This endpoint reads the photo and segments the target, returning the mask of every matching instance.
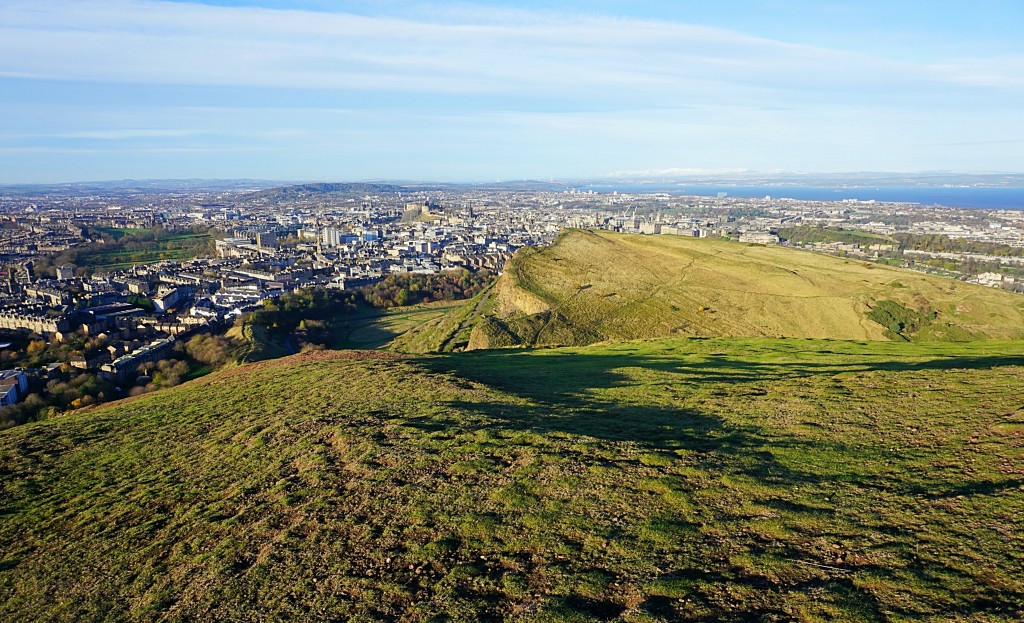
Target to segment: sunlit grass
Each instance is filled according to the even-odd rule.
[[[1020,620],[1024,606],[1024,541],[1018,519],[1024,515],[1024,344],[1009,342],[922,345],[798,340],[673,340],[570,349],[520,350],[423,357],[321,353],[233,368],[126,403],[0,432],[0,615],[5,620],[317,620],[410,621],[553,620],[606,621],[749,620],[788,621]]]

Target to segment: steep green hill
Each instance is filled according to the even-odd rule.
[[[865,340],[960,341],[985,338],[1012,339],[1024,337],[1024,296],[895,268],[785,248],[671,236],[645,236],[569,230],[547,249],[526,249],[515,255],[497,285],[464,308],[405,336],[396,346],[400,350],[419,352],[532,345],[581,345],[607,340],[626,340],[668,336],[747,337],[765,336]]]
[[[0,432],[0,620],[7,621],[732,621],[1019,621],[1024,614],[1024,535],[1018,522],[1024,514],[1024,344],[1015,341],[938,344],[788,340],[691,340],[679,338],[570,349],[481,351],[419,358],[378,353],[320,352],[233,368],[167,391]]]

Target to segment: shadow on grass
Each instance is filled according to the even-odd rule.
[[[765,434],[758,427],[730,421],[716,414],[663,404],[650,404],[651,392],[670,391],[663,376],[660,385],[642,387],[635,391],[636,379],[624,373],[622,369],[639,367],[671,374],[685,380],[706,376],[708,370],[721,370],[725,364],[716,361],[702,365],[706,369],[692,369],[681,365],[678,358],[662,358],[628,354],[553,354],[549,351],[542,356],[530,357],[523,351],[488,351],[419,360],[419,364],[435,372],[451,374],[496,388],[524,401],[465,402],[457,401],[450,403],[458,409],[484,415],[493,429],[547,434],[554,433],[603,441],[636,444],[650,451],[666,453],[666,461],[678,450],[703,453],[702,461],[711,469],[725,465],[771,483],[816,483],[821,476],[782,464],[776,458],[773,449],[798,450],[808,442],[780,433]],[[623,387],[623,395],[610,397],[592,390]],[[415,426],[444,428],[443,422],[418,421]],[[742,378],[759,375],[757,370],[740,371]]]
[[[375,349],[389,342],[401,334],[390,330],[381,322],[387,315],[384,310],[373,308],[364,308],[350,316],[340,316],[332,320],[331,341],[331,347],[338,349],[351,349],[360,350]]]
[[[1024,355],[950,356],[896,360],[877,354],[866,357],[831,354],[811,357],[811,361],[762,362],[715,353],[690,355],[684,352],[565,352],[541,349],[478,351],[416,360],[427,369],[475,381],[525,400],[521,402],[452,403],[456,407],[486,415],[496,428],[586,436],[609,441],[639,443],[653,450],[688,450],[721,454],[739,460],[744,470],[760,476],[782,477],[796,483],[814,481],[816,476],[781,466],[770,450],[802,448],[810,442],[775,431],[768,435],[758,427],[726,420],[718,415],[654,402],[651,397],[689,385],[719,384],[736,396],[756,396],[766,394],[764,386],[773,382],[822,375],[863,372],[985,369],[1024,364]],[[639,375],[626,371],[640,369]],[[606,390],[617,390],[611,397]]]
[[[934,488],[918,487],[913,487],[909,489],[911,493],[933,499],[944,499],[975,496],[986,496],[997,495],[1005,491],[1014,490],[1024,487],[1024,479],[1018,478],[1013,478],[998,482],[989,480],[965,482],[961,485],[937,492]]]
[[[977,356],[942,356],[919,361],[907,360],[876,360],[869,358],[848,362],[802,362],[765,364],[738,360],[719,355],[710,355],[706,362],[684,367],[680,370],[695,373],[706,382],[745,382],[778,380],[823,374],[830,375],[849,373],[883,371],[903,372],[935,370],[989,369],[1006,366],[1024,366],[1024,354]]]
[[[778,460],[776,452],[790,456],[832,450],[839,460],[853,459],[840,444],[821,449],[819,441],[730,420],[713,413],[672,406],[670,401],[651,400],[660,392],[672,392],[681,385],[719,384],[739,395],[759,396],[758,387],[774,382],[820,375],[881,371],[911,372],[936,370],[985,369],[1024,365],[1024,355],[944,356],[917,353],[913,358],[897,359],[876,352],[865,358],[839,352],[805,357],[811,361],[761,362],[716,353],[606,352],[601,353],[509,350],[476,352],[418,359],[418,364],[434,372],[454,375],[492,387],[523,401],[453,402],[454,407],[483,415],[495,430],[561,434],[607,442],[635,444],[671,459],[676,449],[700,453],[700,468],[710,474],[741,474],[780,493],[782,497],[769,493],[757,502],[792,516],[793,526],[803,522],[796,517],[808,518],[810,525],[837,512],[834,507],[811,505],[800,499],[784,499],[790,486],[812,491],[834,483],[833,477]],[[717,570],[677,568],[658,579],[687,586],[735,584],[770,593],[817,592],[827,595],[832,608],[864,621],[887,621],[876,595],[852,582],[849,573],[873,572],[903,581],[888,569],[865,567],[832,570],[810,552],[793,550],[783,555],[795,564],[809,564],[821,577],[794,582],[776,580],[720,562]],[[896,484],[898,495],[940,497],[991,495],[1019,486],[1021,481],[962,483],[950,488],[950,482],[939,479],[929,485],[921,482]],[[725,618],[709,600],[704,606],[718,614],[701,620],[773,620],[786,618],[771,599],[761,609],[753,608]],[[1005,598],[993,597],[980,587],[970,607],[973,612],[1006,612],[1023,595],[1007,591]],[[638,609],[670,620],[680,614],[677,600],[652,594]],[[875,476],[854,469],[843,481],[867,491],[876,490]],[[924,577],[943,565],[905,558],[903,571]],[[418,421],[415,426],[444,428],[445,422]],[[585,460],[600,462],[600,456],[580,450]],[[702,589],[686,589],[686,593],[699,602]],[[759,546],[754,536],[746,545],[752,552]],[[763,544],[778,552],[779,542]],[[960,573],[954,568],[943,568],[943,573]],[[901,528],[896,537],[906,538]]]
[[[357,311],[349,315],[340,315],[331,319],[330,346],[335,349],[371,350],[381,348],[419,324],[426,322],[431,318],[440,316],[446,310],[453,309],[460,301],[435,302],[439,307],[429,307],[425,304],[385,309],[361,306]]]
[[[594,354],[535,349],[460,352],[447,358],[424,358],[422,364],[435,371],[451,372],[523,397],[538,400],[562,400],[575,397],[592,388],[607,388],[629,384],[629,378],[615,371],[627,368],[641,368],[674,374],[674,381],[688,383],[724,383],[729,384],[766,382],[812,376],[881,371],[902,372],[941,370],[977,370],[1011,366],[1024,366],[1024,353],[977,356],[958,356],[915,354],[897,360],[875,352],[862,357],[854,354],[828,351],[811,351],[811,355],[800,361],[762,362],[728,356],[721,353],[693,353],[701,359],[680,357],[691,353],[669,350],[645,354],[617,351]]]

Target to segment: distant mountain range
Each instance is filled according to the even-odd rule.
[[[251,191],[279,187],[289,182],[246,179],[157,179],[135,180],[120,180],[47,184],[22,184],[0,185],[0,194],[10,196],[35,196],[59,194],[74,196],[133,193],[138,194],[157,194],[169,192],[236,191]]]
[[[529,180],[504,182],[464,183],[403,181],[319,182],[300,183],[270,180],[239,179],[233,180],[208,179],[156,179],[152,180],[121,180],[48,184],[20,184],[0,185],[0,195],[15,196],[28,196],[57,195],[80,196],[114,194],[153,194],[171,192],[193,192],[216,191],[249,193],[254,196],[290,198],[320,194],[372,195],[398,192],[479,190],[484,191],[562,191],[584,182],[546,182]]]
[[[250,199],[258,198],[273,201],[291,200],[321,195],[361,196],[402,192],[407,189],[402,186],[386,183],[311,183],[276,187],[254,192],[244,196]]]
[[[493,191],[557,191],[582,187],[607,187],[617,185],[659,185],[675,183],[718,185],[845,187],[940,187],[1024,188],[1024,173],[967,173],[945,172],[897,173],[875,172],[819,173],[794,173],[743,171],[707,172],[679,169],[664,169],[648,171],[620,172],[601,177],[542,181],[535,180],[465,183],[400,180],[380,180],[349,182],[292,182],[276,180],[236,179],[165,179],[123,180],[45,184],[20,184],[0,185],[0,194],[11,196],[29,196],[49,194],[83,195],[113,193],[154,193],[180,191],[275,191],[288,195],[327,193],[373,194],[406,191],[447,191],[470,190]]]

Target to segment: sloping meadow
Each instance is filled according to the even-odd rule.
[[[0,618],[6,621],[76,620],[651,621],[699,620],[1014,621],[1024,616],[1024,537],[1018,523],[1024,511],[1024,344],[1011,342],[930,345],[799,340],[668,340],[566,349],[491,351],[424,357],[345,353],[312,353],[224,371],[164,392],[0,433]]]

